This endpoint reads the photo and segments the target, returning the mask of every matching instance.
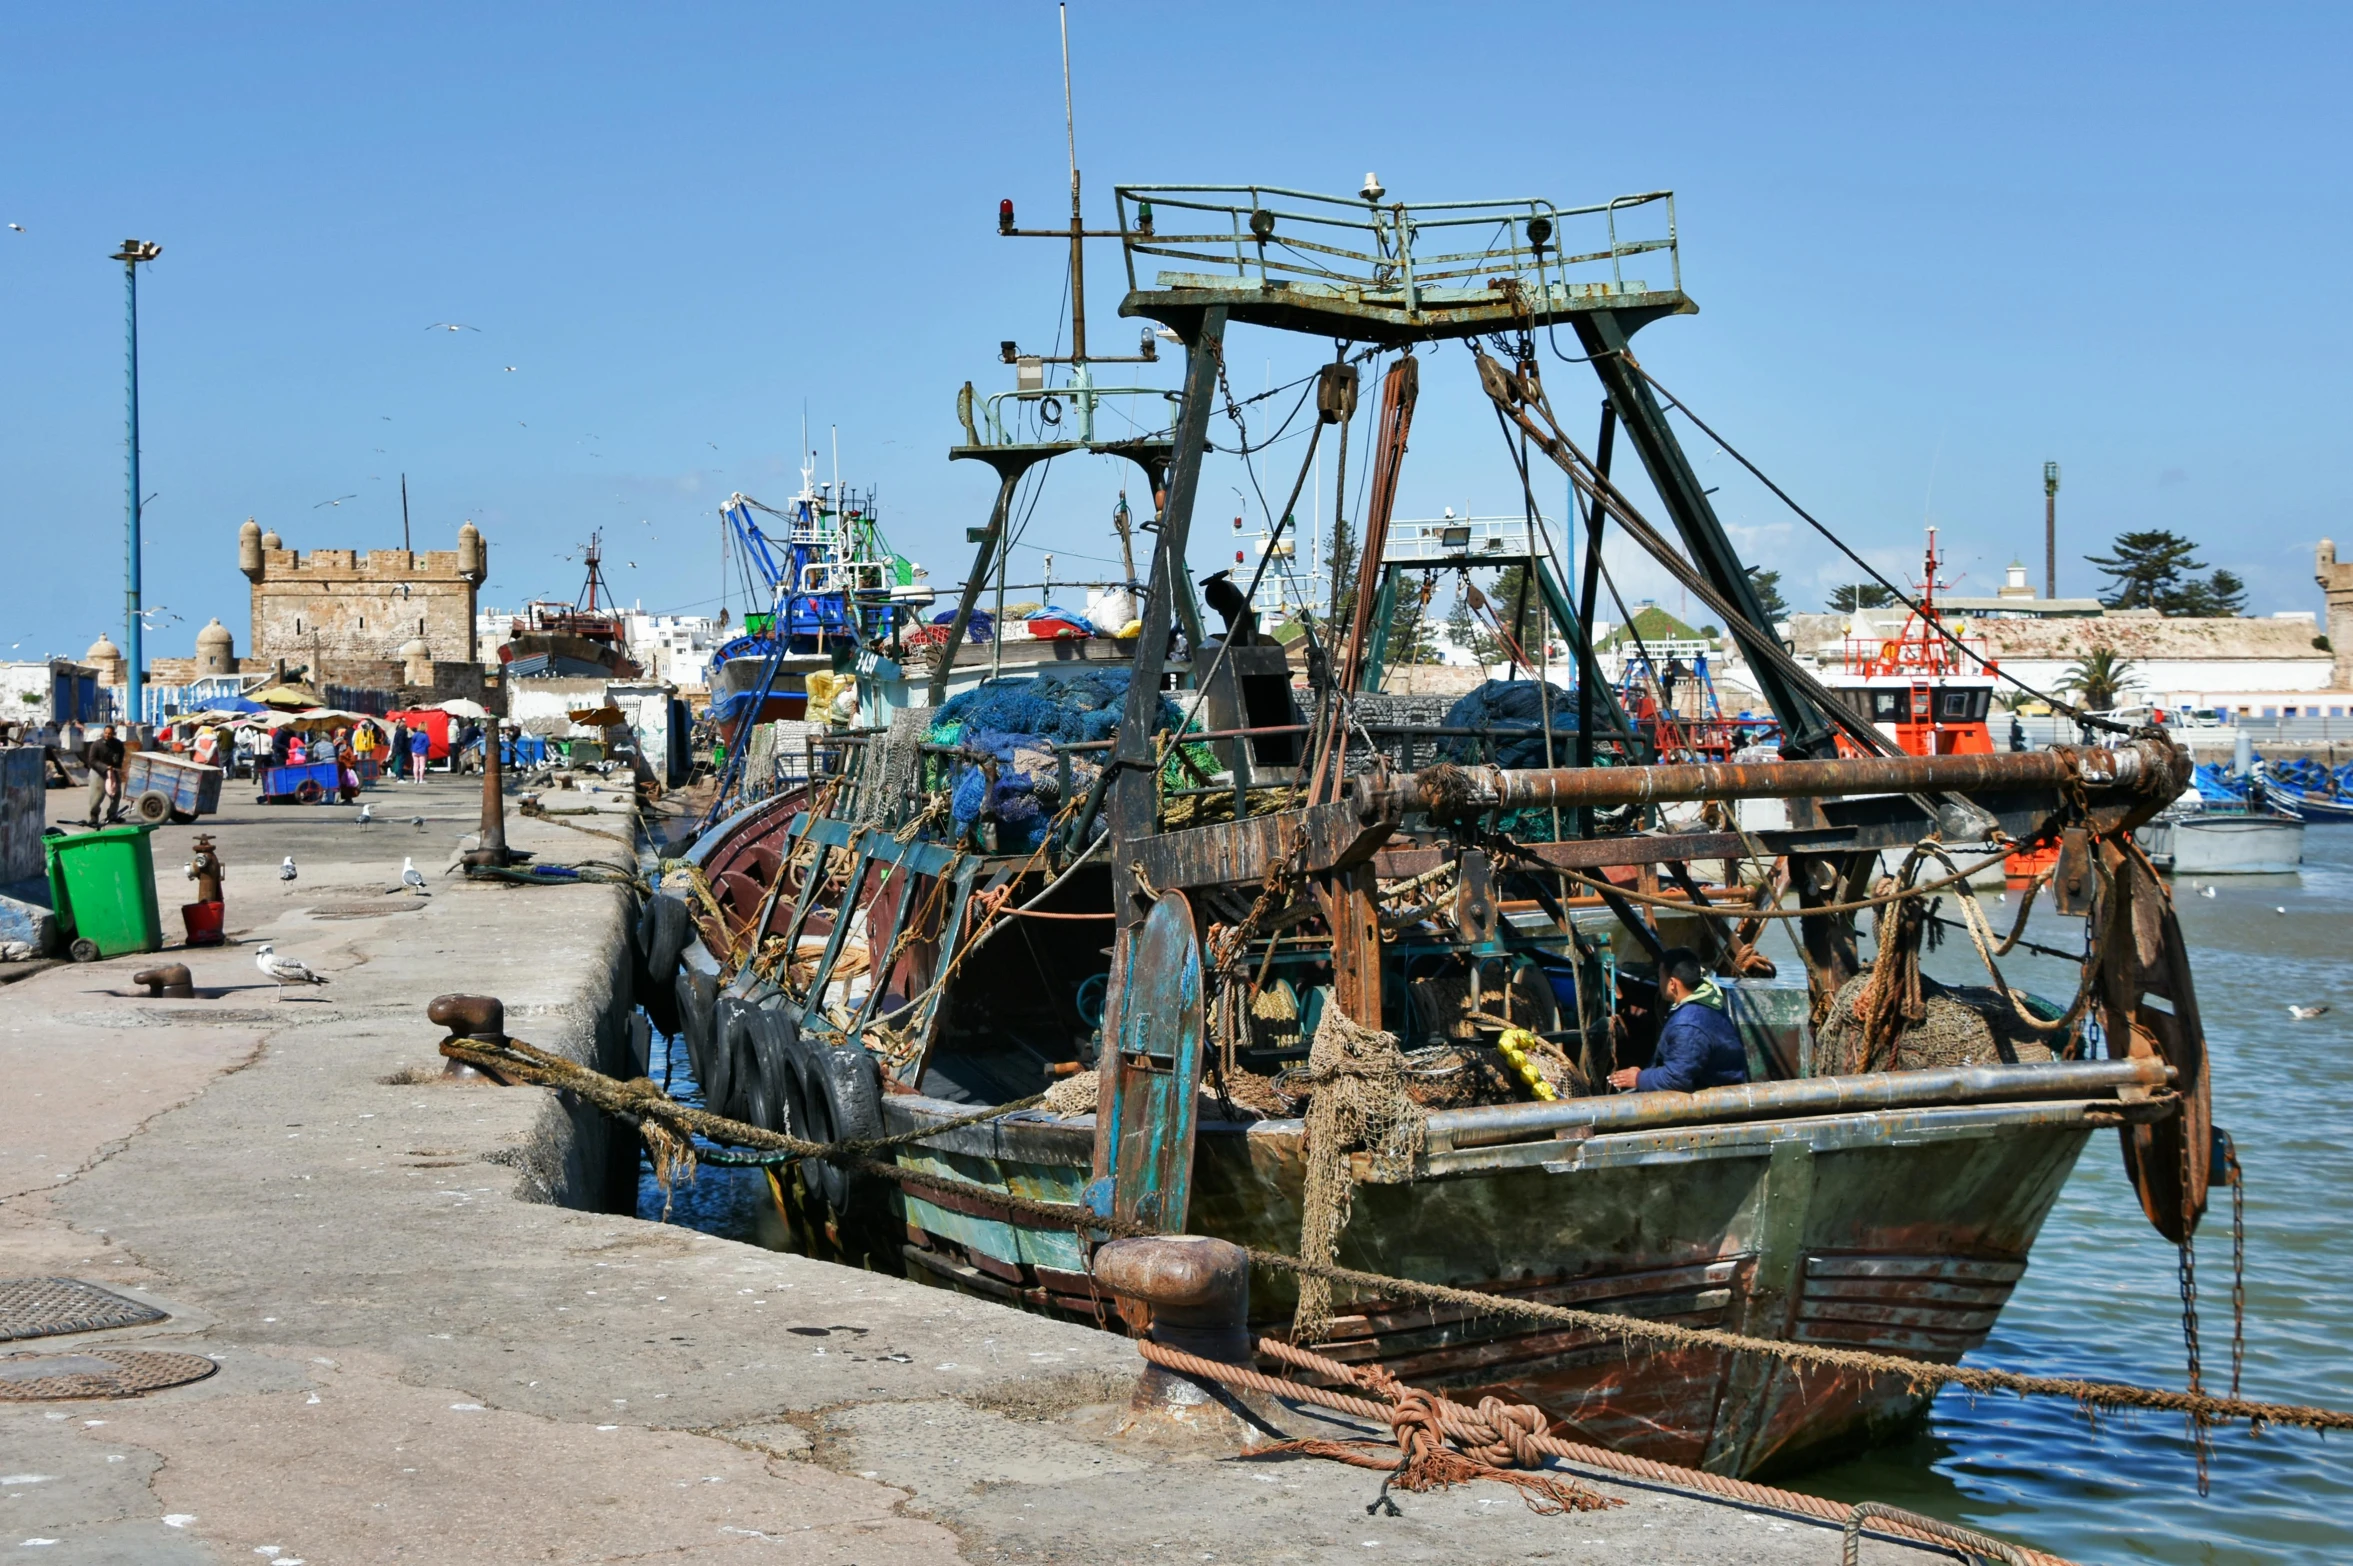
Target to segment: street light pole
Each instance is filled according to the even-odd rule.
[[[2047,461],[2044,466],[2044,479],[2046,494],[2046,598],[2056,599],[2055,498],[2060,486],[2060,467],[2056,461]]]
[[[124,263],[127,295],[126,352],[126,625],[125,722],[134,725],[142,720],[143,617],[142,600],[136,268],[139,263],[154,260],[160,253],[160,245],[129,238],[111,258]]]

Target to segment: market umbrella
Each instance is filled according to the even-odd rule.
[[[316,708],[324,706],[324,697],[320,692],[298,681],[289,681],[254,693],[246,699],[277,709],[304,708]]]
[[[487,709],[480,704],[469,699],[457,698],[437,704],[436,709],[458,717],[476,720],[485,720],[491,716]]]

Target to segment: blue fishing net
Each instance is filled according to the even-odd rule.
[[[1551,724],[1555,736],[1553,765],[1566,765],[1568,759],[1558,737],[1565,733],[1573,735],[1578,725],[1575,693],[1529,680],[1489,680],[1459,699],[1444,716],[1442,727],[1480,730],[1492,736],[1495,765],[1517,769],[1541,768],[1547,765],[1544,729],[1545,704],[1549,700]],[[1440,747],[1448,759],[1465,765],[1489,760],[1478,738],[1453,738]]]
[[[997,780],[990,784],[982,767],[970,761],[956,763],[951,776],[951,819],[960,838],[982,817],[984,801],[999,823],[999,851],[1032,849],[1041,844],[1053,813],[1061,807],[1062,770],[1052,746],[1109,740],[1117,729],[1127,696],[1130,671],[1122,666],[1051,678],[1003,678],[983,683],[945,703],[927,734],[927,743],[984,753],[997,763]],[[1075,791],[1091,783],[1100,761],[1092,756],[1071,758],[1072,784]],[[1163,696],[1156,731],[1180,726],[1180,715],[1175,704]]]

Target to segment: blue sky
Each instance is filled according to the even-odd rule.
[[[251,514],[299,548],[398,546],[404,470],[420,548],[475,518],[493,543],[489,604],[575,590],[577,543],[601,526],[622,597],[656,609],[711,607],[720,590],[715,504],[737,488],[773,501],[793,489],[803,407],[821,449],[838,426],[845,474],[878,489],[893,541],[952,586],[994,490],[985,469],[947,462],[957,385],[1009,386],[998,340],[1051,341],[1064,277],[1056,247],[995,236],[999,197],[1042,224],[1067,202],[1054,7],[0,6],[0,222],[0,388],[0,623],[19,658],[121,635],[121,272],[106,256],[128,234],[165,246],[141,280],[148,603],[168,606],[149,652],[183,654],[212,614],[247,639],[234,531]],[[1943,526],[1962,591],[1989,591],[2014,553],[2040,565],[2042,462],[2063,462],[2061,591],[2095,586],[2080,557],[2126,527],[2174,527],[2251,582],[2254,611],[2318,608],[2311,544],[2346,536],[2347,325],[2346,12],[2314,7],[1511,7],[1077,7],[1072,14],[1079,152],[1100,222],[1114,181],[1260,181],[1347,193],[1370,168],[1403,199],[1541,194],[1565,205],[1665,186],[1677,191],[1686,286],[1703,310],[1638,338],[1646,365],[1875,560],[1908,566],[1925,519]],[[1399,512],[1516,509],[1519,496],[1460,348],[1432,354]],[[1729,524],[1804,608],[1842,577],[1828,552],[1720,459],[1704,460]],[[1024,542],[1058,550],[1058,577],[1115,554],[1106,520],[1124,473],[1108,460],[1058,463]],[[1237,393],[1289,378],[1325,350],[1311,342],[1239,331],[1230,353]],[[1214,570],[1244,475],[1224,458],[1206,475],[1196,565]],[[1090,259],[1096,348],[1128,349],[1107,244]],[[1554,398],[1588,422],[1598,393],[1556,364]],[[1289,477],[1290,446],[1269,454],[1262,484]],[[1627,561],[1627,590],[1673,592]]]

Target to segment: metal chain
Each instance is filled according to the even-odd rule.
[[[2191,1161],[2187,1134],[2179,1137],[2179,1173],[2183,1236],[2178,1248],[2177,1277],[2182,1313],[2182,1326],[2187,1359],[2188,1389],[2192,1395],[2203,1394],[2201,1352],[2197,1311],[2195,1261],[2191,1203]],[[2198,1494],[2203,1498],[2209,1493],[2210,1442],[2204,1417],[2195,1411],[2189,1415],[2195,1459]]]
[[[2217,1136],[2232,1197],[2233,1274],[2232,1283],[2233,1329],[2231,1356],[2231,1397],[2239,1396],[2244,1355],[2245,1269],[2244,1177],[2235,1153],[2235,1144],[2227,1132],[2217,1131]]]

